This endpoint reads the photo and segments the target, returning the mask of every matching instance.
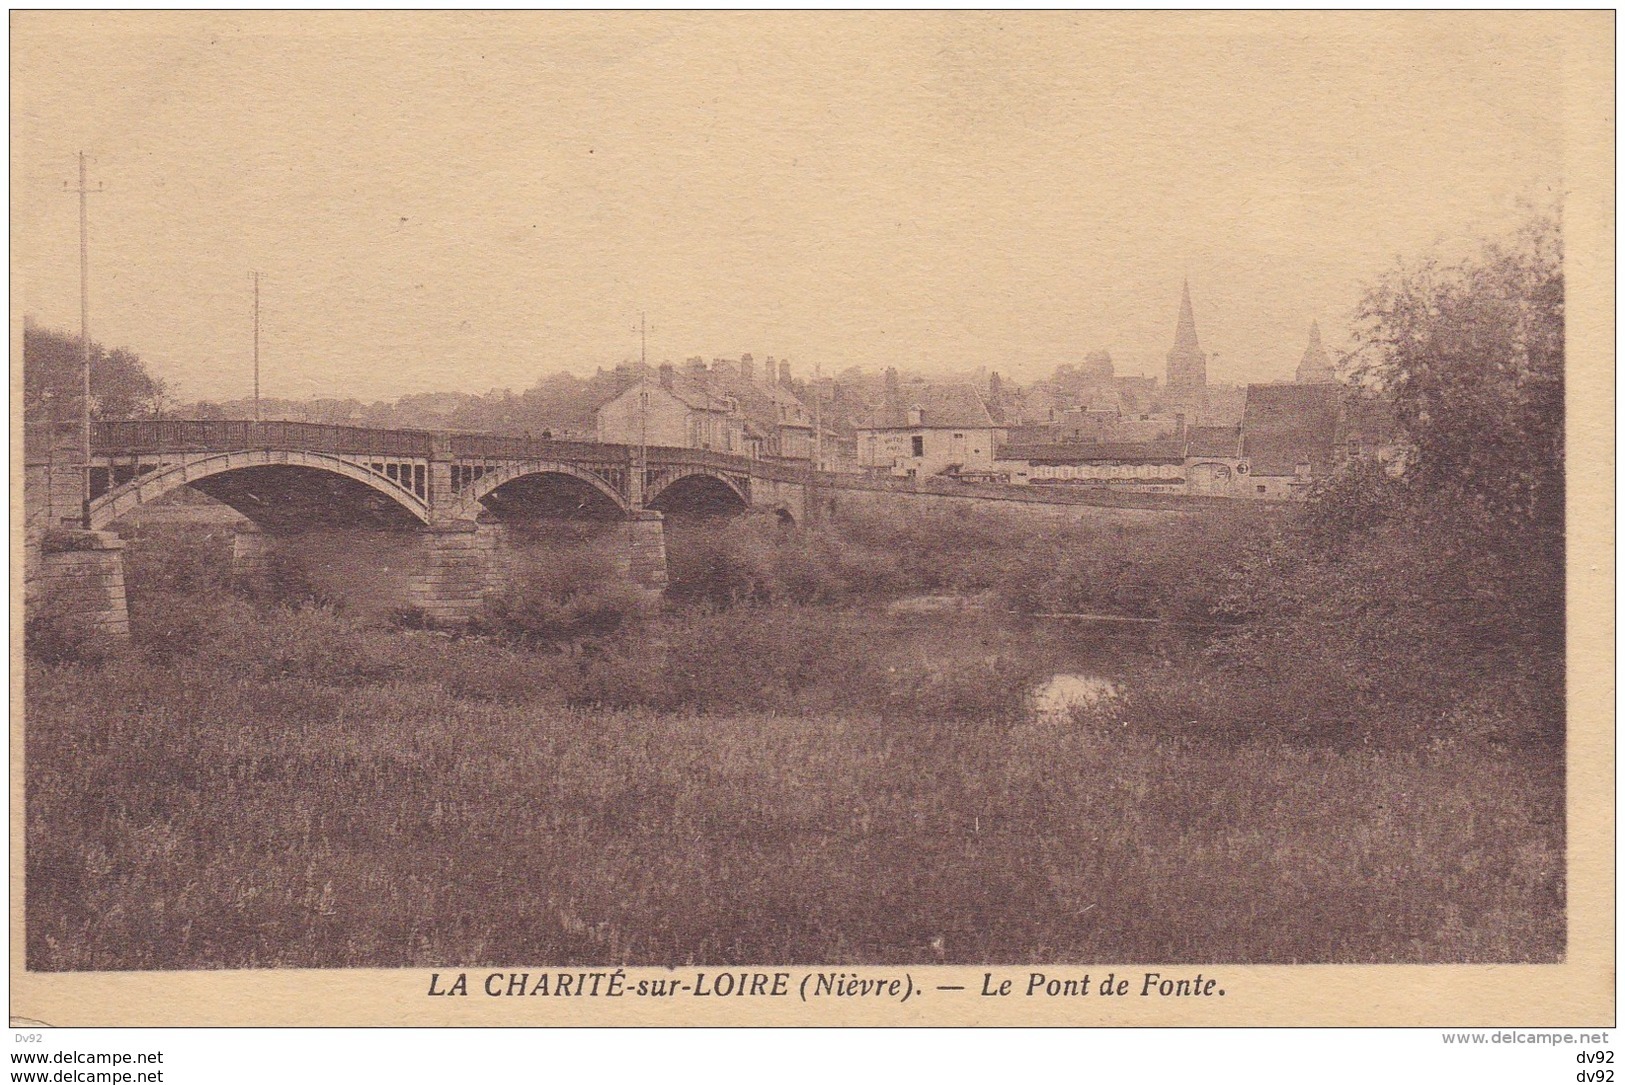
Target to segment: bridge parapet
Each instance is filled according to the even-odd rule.
[[[431,454],[434,435],[427,431],[384,429],[297,422],[264,422],[221,420],[135,420],[95,422],[92,426],[92,453],[114,456],[176,452],[263,450],[322,452],[338,455],[427,457]]]
[[[628,445],[517,436],[450,432],[444,435],[451,458],[502,461],[560,461],[583,460],[632,462],[632,450]]]

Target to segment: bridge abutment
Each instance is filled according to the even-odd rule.
[[[114,533],[59,529],[45,533],[35,545],[36,550],[25,563],[25,610],[28,618],[60,626],[59,633],[72,636],[75,632],[120,643],[128,639],[129,627],[123,556],[125,542]]]

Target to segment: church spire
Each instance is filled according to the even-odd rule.
[[[1174,350],[1179,351],[1200,351],[1199,347],[1188,280],[1185,279],[1182,286],[1182,297],[1176,332]]]
[[[1335,373],[1331,362],[1322,344],[1318,321],[1313,321],[1310,328],[1308,344],[1297,369],[1296,378],[1297,383],[1322,383],[1335,381]]]
[[[1205,389],[1207,355],[1200,349],[1195,324],[1188,278],[1182,284],[1182,296],[1174,344],[1167,356],[1167,394],[1186,402],[1193,403],[1200,401]]]

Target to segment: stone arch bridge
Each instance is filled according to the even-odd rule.
[[[315,526],[390,533],[407,541],[406,599],[428,618],[444,622],[467,621],[503,578],[502,552],[509,529],[524,521],[563,515],[604,521],[598,544],[630,583],[656,594],[667,584],[663,514],[681,511],[736,512],[758,507],[801,522],[813,509],[807,495],[814,484],[809,467],[700,450],[410,430],[393,430],[288,422],[141,420],[93,424],[88,465],[77,427],[28,427],[25,439],[25,506],[32,590],[54,580],[104,598],[103,619],[114,633],[125,625],[120,539],[110,528],[125,517],[185,486],[228,504],[249,522],[235,537],[234,564],[240,573],[262,568],[273,550]]]

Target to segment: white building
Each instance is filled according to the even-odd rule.
[[[859,465],[870,472],[910,478],[990,472],[993,468],[997,445],[1003,438],[1003,427],[996,425],[980,395],[968,385],[940,385],[912,384],[899,389],[888,402],[876,409],[865,423],[856,428]]]

